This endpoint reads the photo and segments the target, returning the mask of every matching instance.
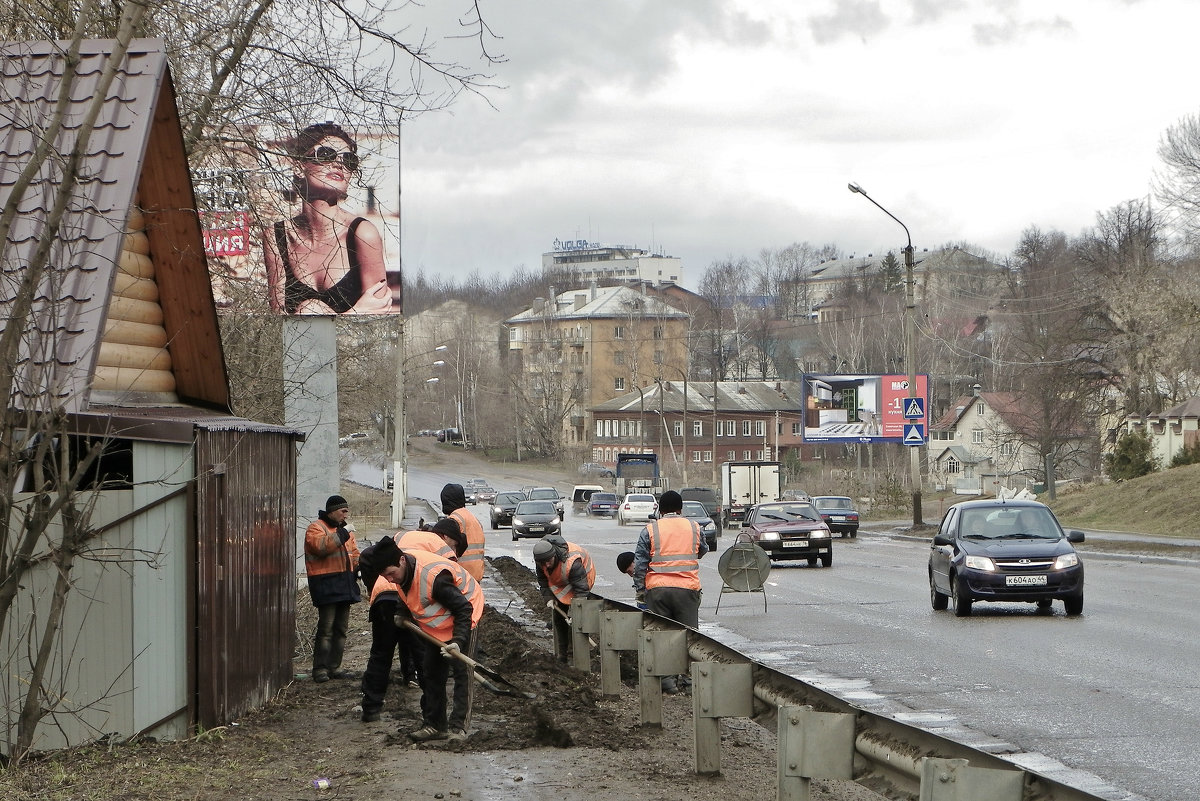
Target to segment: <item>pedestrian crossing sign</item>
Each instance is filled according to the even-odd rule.
[[[925,399],[921,397],[911,397],[903,400],[903,415],[905,419],[916,420],[924,419],[925,413]]]
[[[924,425],[919,423],[904,424],[903,431],[903,444],[911,446],[921,446],[925,444]]]

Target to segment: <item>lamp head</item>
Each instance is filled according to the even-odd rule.
[[[848,185],[848,189],[853,193],[866,194],[860,185],[855,182],[849,182]]]

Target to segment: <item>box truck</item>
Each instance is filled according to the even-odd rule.
[[[746,508],[759,503],[779,500],[781,491],[780,462],[747,461],[723,462],[721,466],[724,523],[726,527],[732,522],[739,526],[744,518]]]

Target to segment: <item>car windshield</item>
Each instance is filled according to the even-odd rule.
[[[593,493],[591,496],[591,502],[613,502],[617,500],[615,494],[609,493]]]
[[[501,493],[497,496],[496,501],[497,505],[510,504],[515,504],[525,500],[525,497],[523,493],[511,492],[506,493]]]
[[[652,495],[644,494],[632,494],[627,496],[626,501],[630,503],[654,503],[654,499]]]
[[[684,501],[682,515],[689,518],[704,518],[709,516],[704,506],[700,502],[694,501]]]
[[[1058,524],[1048,509],[1033,507],[1010,507],[999,509],[989,508],[967,509],[963,510],[960,527],[960,535],[965,538],[974,539],[1059,539],[1062,535]]]
[[[813,499],[813,505],[818,509],[823,511],[828,510],[853,510],[854,506],[850,498],[846,497],[819,497]]]
[[[548,488],[546,489],[535,489],[530,492],[529,496],[529,500],[542,499],[558,500],[559,496],[557,490]]]
[[[821,520],[819,514],[812,505],[795,503],[797,504],[766,504],[759,506],[754,518],[755,522],[787,522],[804,520],[815,521]]]
[[[545,501],[524,501],[518,504],[516,511],[516,515],[556,515],[556,510],[552,502]]]

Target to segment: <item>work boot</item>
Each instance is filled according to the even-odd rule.
[[[329,678],[334,679],[356,679],[360,677],[357,672],[339,668],[329,672]]]
[[[660,683],[662,693],[668,695],[673,695],[678,694],[679,688],[674,677],[664,677]]]
[[[468,738],[468,734],[464,729],[454,728],[449,731],[447,735],[447,740],[451,742],[463,742]]]
[[[330,681],[330,676],[328,672],[324,670],[313,671],[312,678],[315,683],[322,683]]]
[[[381,711],[378,710],[368,711],[364,709],[361,715],[361,720],[365,723],[381,721]]]

